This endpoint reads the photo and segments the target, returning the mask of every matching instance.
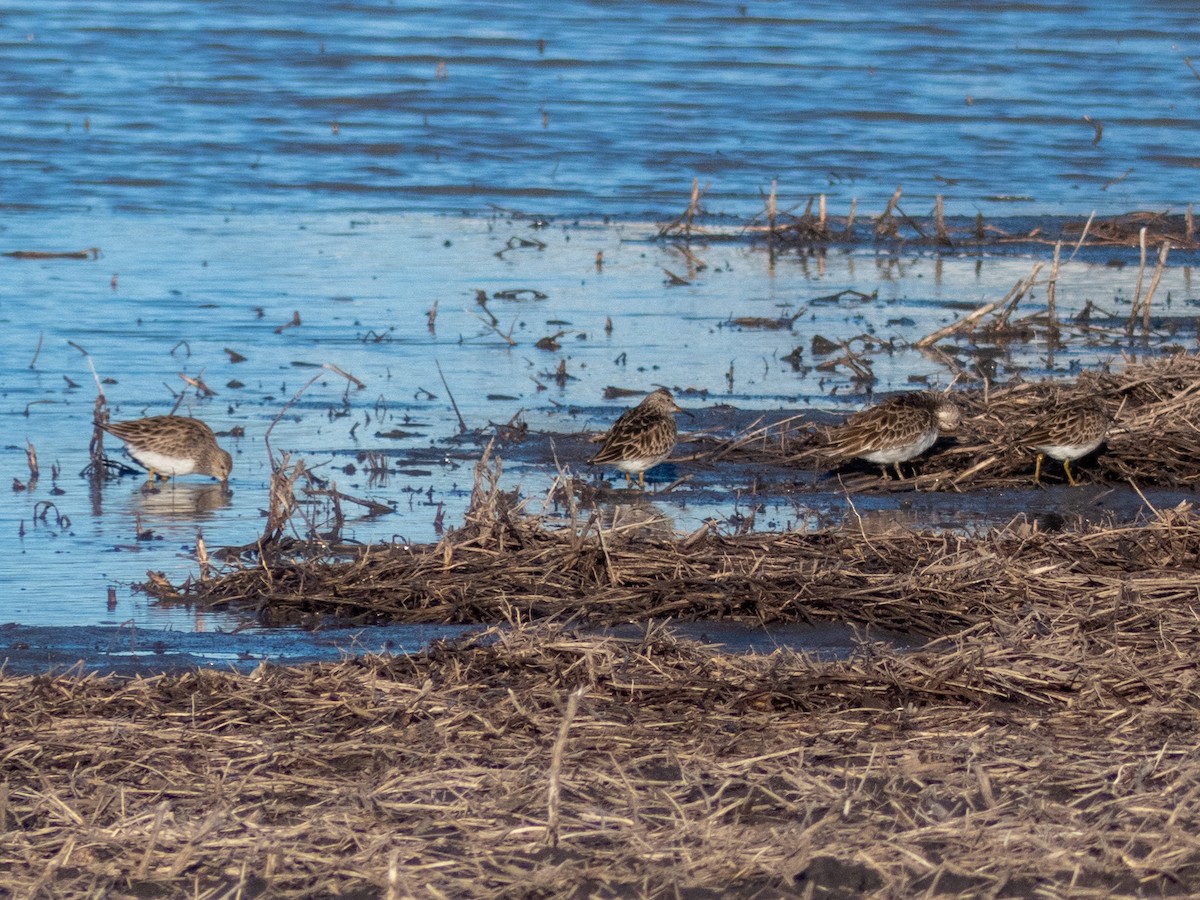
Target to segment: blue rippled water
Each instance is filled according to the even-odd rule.
[[[1,202],[10,209],[56,211],[98,207],[117,210],[411,209],[479,211],[490,202],[544,213],[660,216],[678,211],[694,176],[708,184],[711,209],[741,215],[756,212],[773,178],[786,198],[825,192],[836,206],[854,198],[878,208],[899,184],[914,204],[945,193],[952,213],[1086,212],[1144,206],[1177,208],[1193,199],[1200,82],[1188,59],[1200,50],[1200,20],[1190,2],[976,2],[941,0],[920,4],[675,2],[435,3],[70,2],[38,0],[0,12],[0,155],[4,169]]]

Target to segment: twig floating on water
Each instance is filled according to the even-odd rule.
[[[336,365],[331,363],[324,363],[322,368],[340,375],[356,386],[360,390],[366,387],[365,383]]]
[[[278,327],[273,332],[280,335],[285,329],[292,327],[296,327],[301,325],[301,319],[298,311],[294,311],[292,319],[288,322]]]
[[[12,251],[4,252],[2,256],[19,259],[97,259],[100,252],[99,248],[94,247],[83,250],[59,252],[55,251]]]
[[[918,341],[914,346],[919,349],[929,348],[944,338],[961,331],[968,330],[983,317],[994,311],[1000,305],[996,300],[983,305],[949,325],[930,334]]]
[[[29,370],[34,370],[42,347],[44,334],[40,331],[34,355],[29,365]]]

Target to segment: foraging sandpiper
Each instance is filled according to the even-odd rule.
[[[232,467],[232,459],[229,453],[219,447],[213,432],[208,425],[197,419],[180,416],[168,415],[100,424],[103,429],[123,441],[129,454],[148,471],[151,483],[159,473],[166,478],[195,473],[213,476],[224,482],[228,480]]]
[[[851,415],[846,422],[831,431],[828,444],[821,449],[838,462],[858,458],[883,466],[885,476],[887,466],[892,466],[899,478],[904,479],[899,464],[922,454],[937,441],[941,432],[956,430],[961,420],[961,411],[946,395],[929,392],[913,392],[892,397],[874,406]]]

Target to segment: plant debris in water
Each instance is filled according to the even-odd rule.
[[[903,465],[917,476],[897,482],[879,478],[877,467],[858,467],[871,474],[843,481],[847,490],[979,490],[1028,485],[1033,481],[1033,451],[1018,445],[1018,436],[1052,406],[1087,398],[1097,399],[1116,419],[1103,450],[1089,464],[1089,478],[1109,483],[1193,487],[1200,483],[1200,433],[1194,424],[1200,420],[1200,355],[1179,354],[1129,366],[1119,373],[1085,372],[1073,381],[1013,382],[1002,387],[956,391],[952,395],[963,412],[963,420],[952,441],[943,441],[922,458]],[[820,465],[824,429],[796,415],[778,421],[758,424],[728,441],[708,439],[698,444],[698,458],[725,459],[776,465]],[[1046,466],[1053,477],[1062,468]]]

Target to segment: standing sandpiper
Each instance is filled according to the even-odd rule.
[[[677,412],[692,415],[676,404],[670,391],[665,388],[658,388],[646,396],[639,405],[625,411],[616,421],[605,437],[602,449],[590,459],[589,463],[612,463],[626,475],[627,485],[632,486],[632,473],[637,473],[640,488],[645,489],[644,473],[668,457],[677,443],[677,425],[673,414]]]
[[[1019,445],[1031,448],[1037,452],[1034,481],[1035,485],[1040,483],[1040,473],[1043,457],[1049,456],[1062,462],[1069,484],[1074,487],[1078,484],[1068,464],[1093,452],[1106,440],[1112,420],[1106,410],[1094,399],[1084,399],[1059,405],[1049,410],[1016,440]]]
[[[961,411],[946,395],[930,392],[913,392],[892,397],[874,406],[851,415],[848,420],[830,433],[829,443],[821,450],[838,462],[858,458],[883,466],[885,476],[887,466],[892,466],[899,478],[904,479],[899,464],[922,454],[936,442],[941,432],[955,430],[961,422]]]

